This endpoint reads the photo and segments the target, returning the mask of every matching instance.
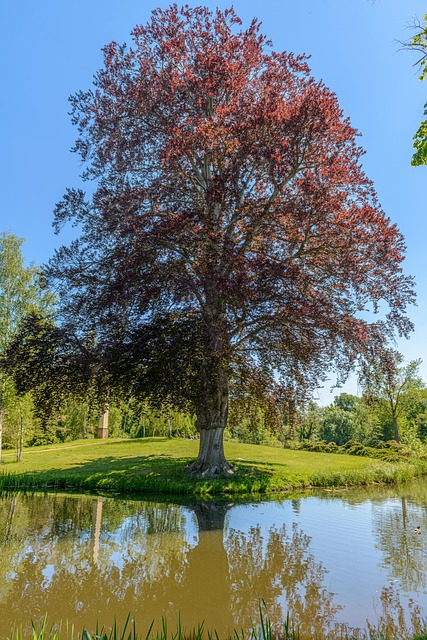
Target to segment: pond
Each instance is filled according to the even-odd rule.
[[[79,631],[85,626],[94,632],[96,621],[109,626],[115,617],[121,626],[129,612],[135,617],[140,634],[146,632],[153,618],[159,627],[163,615],[174,628],[179,615],[187,630],[203,620],[206,629],[216,628],[221,637],[235,628],[248,631],[258,619],[259,601],[263,600],[274,628],[280,629],[288,612],[301,630],[301,638],[341,631],[345,624],[349,629],[375,629],[389,632],[420,619],[427,611],[427,482],[421,481],[399,488],[380,488],[244,504],[230,502],[181,504],[69,495],[11,494],[0,496],[0,638],[7,638],[14,623],[29,625],[31,619],[38,623],[47,611],[49,622],[72,620]]]

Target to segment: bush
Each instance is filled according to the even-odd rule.
[[[288,447],[316,452],[344,454],[369,457],[391,462],[397,462],[414,457],[414,453],[401,444],[394,441],[381,442],[374,446],[366,446],[359,442],[351,440],[342,445],[338,445],[334,442],[316,441],[305,440],[300,443],[289,443]],[[427,450],[417,457],[422,459],[427,459]]]

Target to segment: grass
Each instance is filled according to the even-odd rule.
[[[221,479],[194,479],[187,476],[183,468],[197,456],[198,441],[159,438],[133,439],[84,440],[25,449],[22,462],[15,462],[15,453],[5,452],[0,470],[0,489],[29,489],[42,488],[96,491],[112,491],[121,493],[162,494],[176,495],[181,494],[200,496],[264,494],[301,489],[361,486],[376,483],[397,483],[427,473],[427,462],[418,460],[394,463],[363,457],[329,453],[320,453],[227,442],[225,448],[227,458],[235,465],[236,471],[232,477]]]
[[[179,621],[175,629],[169,629],[165,619],[162,620],[161,631],[153,632],[153,622],[146,633],[142,635],[137,632],[135,621],[128,617],[122,630],[115,623],[111,629],[99,628],[98,624],[94,634],[85,629],[81,632],[76,632],[74,625],[67,623],[63,626],[52,625],[48,627],[46,616],[39,630],[33,625],[29,636],[20,627],[12,631],[10,640],[173,640],[219,640],[219,634],[215,631],[205,630],[202,622],[196,628],[189,630],[184,629]],[[326,636],[316,636],[317,640],[379,640],[427,640],[427,626],[420,620],[419,630],[410,632],[408,629],[394,630],[390,633],[378,630],[365,631],[348,629]],[[278,631],[273,631],[269,618],[263,614],[262,608],[260,606],[260,620],[258,625],[253,627],[250,633],[245,636],[244,632],[236,630],[224,640],[286,640],[303,640],[298,631],[288,618],[284,621],[283,628]]]

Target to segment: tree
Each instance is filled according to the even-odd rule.
[[[425,14],[423,24],[417,18],[412,26],[416,34],[408,41],[400,43],[404,49],[415,51],[419,56],[414,66],[419,66],[420,70],[420,80],[425,80],[427,76],[427,14]],[[411,165],[418,166],[427,164],[427,102],[424,106],[424,117],[414,137],[414,145],[415,151],[412,158]]]
[[[85,164],[84,179],[93,182],[91,198],[80,189],[69,189],[54,211],[57,228],[70,219],[80,226],[81,237],[55,254],[47,271],[61,293],[62,323],[72,322],[77,331],[95,331],[101,348],[119,344],[118,353],[133,353],[132,382],[148,395],[166,387],[172,403],[186,401],[196,413],[200,444],[199,456],[188,471],[206,474],[231,472],[223,450],[223,432],[227,423],[230,380],[261,371],[272,383],[314,384],[335,364],[344,376],[364,349],[395,330],[406,335],[411,328],[404,309],[414,298],[412,281],[401,273],[404,245],[402,236],[379,207],[373,187],[360,166],[362,151],[355,143],[356,132],[343,116],[334,93],[311,77],[305,56],[273,52],[256,19],[244,30],[233,9],[213,13],[206,8],[172,7],[154,10],[150,23],[133,29],[133,49],[113,42],[104,48],[104,66],[95,77],[94,88],[71,97],[73,123],[78,127],[79,137],[74,148]],[[361,319],[359,312],[371,305],[376,312],[380,301],[391,310],[382,323]]]
[[[49,421],[54,413],[63,409],[70,400],[79,400],[86,404],[86,411],[93,407],[98,410],[103,398],[103,388],[106,377],[106,354],[100,354],[95,341],[89,335],[84,342],[73,334],[56,325],[52,317],[47,317],[38,311],[32,309],[21,321],[0,362],[1,367],[13,380],[16,391],[22,396],[31,392],[34,400],[36,416],[41,420],[45,430]]]
[[[408,405],[407,414],[407,419],[409,423],[415,430],[416,436],[421,442],[425,442],[427,437],[427,390],[424,385],[424,388],[414,390],[415,392],[411,394]]]
[[[34,415],[31,395],[21,396],[15,392],[12,385],[8,385],[12,390],[11,397],[7,398],[5,402],[6,409],[4,413],[4,427],[3,440],[4,444],[15,448],[16,452],[16,460],[21,462],[23,453],[24,441],[28,441],[29,431],[33,432],[34,428],[30,429],[33,425],[33,419]]]
[[[419,375],[420,359],[411,361],[407,365],[403,365],[403,356],[395,350],[388,348],[373,355],[370,361],[366,361],[361,373],[360,381],[368,402],[375,403],[382,402],[387,412],[388,417],[393,427],[393,436],[396,442],[400,442],[399,419],[411,394],[425,386]]]
[[[338,445],[343,445],[351,439],[355,430],[355,421],[353,413],[344,409],[339,406],[333,404],[326,408],[321,427],[319,431],[319,437],[327,442],[334,442]]]
[[[324,416],[324,408],[319,406],[312,400],[299,410],[299,419],[297,423],[297,427],[296,434],[299,441],[309,440],[318,435]]]
[[[27,312],[38,309],[42,314],[52,310],[53,296],[43,285],[40,279],[40,271],[33,264],[28,267],[24,267],[24,260],[21,248],[23,240],[9,233],[1,233],[0,238],[0,356],[4,355],[18,328],[20,322]],[[3,368],[0,372],[0,462],[1,458],[3,431],[3,420],[7,379],[7,374]]]
[[[341,445],[350,440],[360,442],[366,445],[370,445],[375,444],[379,439],[377,421],[372,411],[372,403],[370,406],[365,403],[364,399],[344,392],[334,398],[334,403],[325,409],[324,417],[320,431],[320,437],[328,441],[333,441]]]

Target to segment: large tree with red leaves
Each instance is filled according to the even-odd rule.
[[[135,385],[139,378],[151,381],[153,394],[157,383],[169,391],[173,402],[183,397],[195,408],[201,451],[189,470],[206,475],[231,471],[223,453],[223,432],[227,422],[230,380],[256,372],[273,385],[284,380],[318,380],[332,365],[345,372],[366,349],[394,331],[405,335],[411,328],[404,309],[414,296],[411,281],[400,270],[405,248],[401,234],[379,208],[373,186],[362,171],[355,131],[344,117],[334,94],[311,76],[305,57],[273,52],[256,19],[246,30],[232,9],[223,11],[174,6],[153,12],[150,23],[134,28],[132,48],[112,43],[104,48],[104,67],[97,73],[93,89],[72,96],[73,120],[80,132],[75,148],[86,165],[84,177],[95,184],[90,199],[79,189],[68,190],[56,209],[57,225],[71,218],[82,228],[79,240],[57,252],[48,269],[62,291],[62,313],[78,327],[90,328],[129,349]],[[381,321],[370,318],[367,312],[381,311]]]

